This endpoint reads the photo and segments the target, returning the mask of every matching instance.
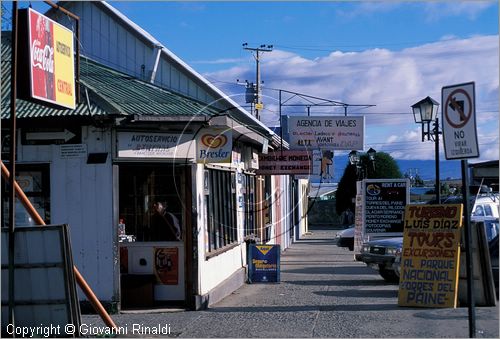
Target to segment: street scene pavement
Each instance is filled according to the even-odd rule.
[[[141,334],[141,328],[162,328],[170,333],[157,336],[184,337],[262,337],[275,338],[298,337],[347,337],[351,338],[362,337],[414,338],[443,337],[464,338],[469,337],[468,307],[452,309],[401,307],[397,305],[398,285],[385,282],[375,271],[354,260],[353,252],[337,247],[334,243],[335,230],[319,228],[314,229],[284,252],[281,257],[281,282],[274,284],[246,284],[229,296],[205,311],[155,310],[123,313],[112,316],[117,326],[127,329],[127,333],[122,333],[117,337],[150,337],[155,335]],[[476,307],[476,338],[499,338],[499,307],[495,307]],[[98,315],[82,315],[82,322],[86,328],[98,330],[104,326]]]

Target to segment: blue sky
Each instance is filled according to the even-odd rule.
[[[195,65],[199,72],[213,71],[231,63],[214,63],[218,61],[246,59],[248,52],[241,49],[241,44],[246,41],[251,47],[271,43],[276,49],[299,52],[301,56],[311,58],[325,56],[336,49],[345,52],[365,50],[371,48],[385,48],[395,50],[437,41],[449,37],[465,38],[475,35],[498,35],[498,2],[486,1],[463,2],[459,1],[424,2],[393,1],[377,2],[355,1],[345,2],[212,2],[113,2],[112,5],[143,27],[175,53],[189,63]]]
[[[262,121],[271,127],[278,124],[278,88],[351,104],[371,104],[376,106],[367,109],[349,108],[349,114],[366,116],[365,147],[389,152],[393,157],[403,159],[434,159],[434,146],[432,142],[421,142],[420,126],[414,123],[410,106],[428,95],[441,102],[441,87],[471,81],[476,83],[476,110],[481,160],[499,159],[499,72],[498,1],[451,1],[396,1],[244,2],[147,2],[141,1],[109,2],[115,7],[153,36],[179,57],[234,99],[244,105],[244,87],[235,83],[237,79],[255,81],[255,61],[250,52],[242,49],[242,43],[247,42],[250,48],[265,44],[274,45],[274,51],[262,55],[263,104]],[[331,108],[325,111],[314,109],[312,115],[341,114],[343,110]],[[33,3],[35,8],[44,8],[44,3]]]

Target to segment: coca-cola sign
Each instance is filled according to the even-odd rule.
[[[28,26],[30,43],[29,44],[31,98],[48,102],[68,108],[75,109],[75,103],[74,54],[73,45],[73,32],[65,27],[35,11],[29,8],[28,15]]]

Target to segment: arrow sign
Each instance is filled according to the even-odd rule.
[[[450,103],[449,106],[452,110],[457,112],[458,113],[460,117],[460,121],[465,121],[466,119],[466,117],[464,113],[464,101],[462,100],[456,100],[455,96],[450,99]]]
[[[66,142],[76,136],[75,134],[70,131],[66,129],[63,130],[65,131],[53,132],[27,132],[26,135],[26,140],[64,140],[64,142]]]

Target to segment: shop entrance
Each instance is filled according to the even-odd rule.
[[[120,250],[120,275],[122,308],[146,307],[176,304],[184,304],[186,299],[186,262],[186,237],[190,228],[190,221],[191,201],[187,197],[190,190],[190,183],[187,175],[189,167],[183,166],[156,164],[119,164],[119,216],[118,235]]]

